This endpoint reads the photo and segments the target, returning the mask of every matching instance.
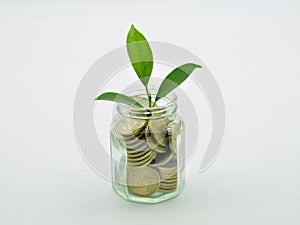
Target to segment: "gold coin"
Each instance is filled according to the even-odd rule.
[[[145,139],[145,128],[143,128],[134,133],[134,137],[140,139]]]
[[[153,134],[152,136],[149,130],[146,133],[146,139],[149,146],[153,151],[155,151],[159,153],[163,153],[167,152],[168,149],[167,146],[162,146],[158,143],[156,141],[153,136]]]
[[[114,131],[118,139],[124,139],[132,137],[140,133],[141,130],[147,125],[146,121],[142,120],[133,119],[125,118],[121,118],[116,122],[114,127]]]
[[[149,121],[146,129],[148,129],[146,132],[146,138],[148,133],[148,138],[150,135],[154,142],[161,146],[165,146],[164,147],[168,145],[167,136],[167,121],[164,119],[154,119]]]
[[[177,188],[177,182],[173,183],[167,183],[161,182],[159,188],[162,189],[173,189]]]
[[[141,152],[151,151],[151,149],[148,145],[147,143],[141,143],[138,145],[126,145],[127,153],[131,154],[135,154]]]
[[[177,174],[173,175],[175,174],[171,175],[161,175],[161,178],[162,182],[167,183],[177,183],[178,178]]]
[[[152,156],[152,152],[151,151],[147,151],[149,152],[145,152],[147,153],[143,155],[138,157],[134,157],[129,155],[127,155],[127,161],[129,162],[136,163],[134,162],[139,162],[149,157],[150,156]]]
[[[153,161],[154,157],[153,155],[149,155],[148,157],[142,160],[135,162],[129,161],[131,160],[127,161],[127,163],[130,167],[131,166],[144,166],[148,165]]]
[[[149,140],[147,141],[148,145],[150,148],[151,149],[156,152],[162,154],[167,152],[168,151],[168,147],[163,147],[159,145],[155,144]]]
[[[131,130],[132,134],[131,136],[125,138],[129,138],[129,139],[133,137],[140,138],[138,139],[145,137],[145,128],[147,124],[147,122],[145,122],[145,123],[142,127],[138,127],[134,128]]]
[[[133,150],[136,150],[145,149],[143,148],[148,147],[149,148],[147,143],[145,139],[139,139],[135,138],[129,141],[125,141],[126,145],[126,147]]]
[[[167,189],[159,188],[158,191],[164,193],[169,193],[174,192],[178,189],[177,188],[171,189]]]
[[[178,177],[177,172],[173,172],[175,173],[160,173],[160,175],[162,179],[163,180],[169,183],[174,182],[178,179]]]
[[[152,152],[151,150],[145,151],[139,151],[133,152],[129,150],[125,151],[127,152],[127,157],[130,158],[137,158],[141,157],[149,152],[153,153]]]
[[[171,154],[171,158],[168,162],[161,166],[159,166],[160,170],[165,171],[170,171],[174,170],[177,171],[177,163],[178,165],[177,159],[177,155],[175,154]]]
[[[165,179],[174,179],[176,178],[177,180],[178,173],[177,168],[176,170],[168,171],[169,172],[161,171],[160,170],[161,177]]]
[[[179,123],[176,123],[172,122],[168,124],[168,129],[167,127],[168,132],[169,142],[170,149],[176,154],[177,154],[177,138],[180,133],[181,127]]]
[[[157,167],[162,166],[166,164],[171,160],[172,160],[173,156],[173,153],[169,150],[166,152],[161,154],[157,154],[155,159],[153,163],[153,165],[157,166],[159,166]]]
[[[170,167],[172,168],[164,167],[158,167],[159,171],[163,174],[173,174],[177,173],[178,168],[176,167]]]
[[[131,192],[139,196],[148,196],[152,194],[159,189],[160,179],[158,172],[153,169],[149,167],[145,166],[142,167],[130,167],[127,172],[127,186],[130,192]]]
[[[146,146],[145,147],[141,149],[137,149],[136,151],[136,149],[132,149],[128,148],[125,150],[127,150],[127,154],[132,155],[138,154],[142,152],[147,152],[152,150]]]
[[[159,172],[163,175],[174,175],[178,173],[177,168],[176,166],[176,168],[164,169],[166,168],[163,169],[159,167],[158,168]]]
[[[158,167],[158,171],[162,179],[167,180],[165,181],[171,182],[175,180],[177,180],[178,175],[178,171],[177,164],[176,166],[168,167]]]

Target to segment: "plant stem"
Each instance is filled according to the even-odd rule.
[[[148,102],[150,108],[151,106],[151,95],[148,89],[148,87],[146,84],[145,89],[146,87],[146,91],[148,98]]]

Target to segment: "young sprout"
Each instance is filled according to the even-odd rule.
[[[166,96],[176,88],[187,79],[196,68],[202,68],[202,66],[192,63],[187,63],[176,68],[168,74],[161,84],[156,94],[153,105],[152,102],[151,94],[149,91],[148,85],[151,75],[153,67],[153,56],[151,48],[149,44],[144,35],[139,32],[132,24],[128,33],[127,38],[126,45],[128,54],[133,68],[135,72],[145,88],[146,93],[148,98],[148,107],[150,108],[156,106],[158,100]],[[112,101],[129,105],[137,107],[144,107],[138,102],[130,97],[120,93],[110,92],[106,92],[97,97],[95,100],[103,100]]]

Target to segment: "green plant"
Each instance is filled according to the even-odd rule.
[[[149,107],[154,107],[159,99],[163,98],[177,87],[184,81],[188,78],[191,73],[197,68],[202,68],[202,66],[196,64],[190,63],[185,64],[176,68],[168,74],[166,78],[162,82],[156,94],[156,96],[153,103],[148,87],[149,80],[152,72],[153,66],[153,56],[151,48],[145,37],[132,25],[128,33],[127,38],[126,44],[128,55],[130,59],[132,65],[137,75],[144,86],[147,94],[148,98]],[[126,104],[137,107],[143,107],[139,102],[128,96],[124,95],[120,93],[110,92],[106,92],[97,97],[95,100],[103,100],[112,101],[120,103]]]

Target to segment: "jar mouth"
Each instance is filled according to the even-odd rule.
[[[129,118],[144,119],[155,119],[160,118],[167,117],[173,114],[177,111],[177,96],[173,91],[166,96],[158,100],[155,107],[149,107],[148,101],[148,97],[144,88],[139,88],[131,89],[122,91],[121,93],[131,97],[140,103],[144,107],[141,108],[120,103],[117,104],[117,111],[122,115]],[[149,91],[151,94],[152,104],[155,97],[158,90],[150,86]]]

